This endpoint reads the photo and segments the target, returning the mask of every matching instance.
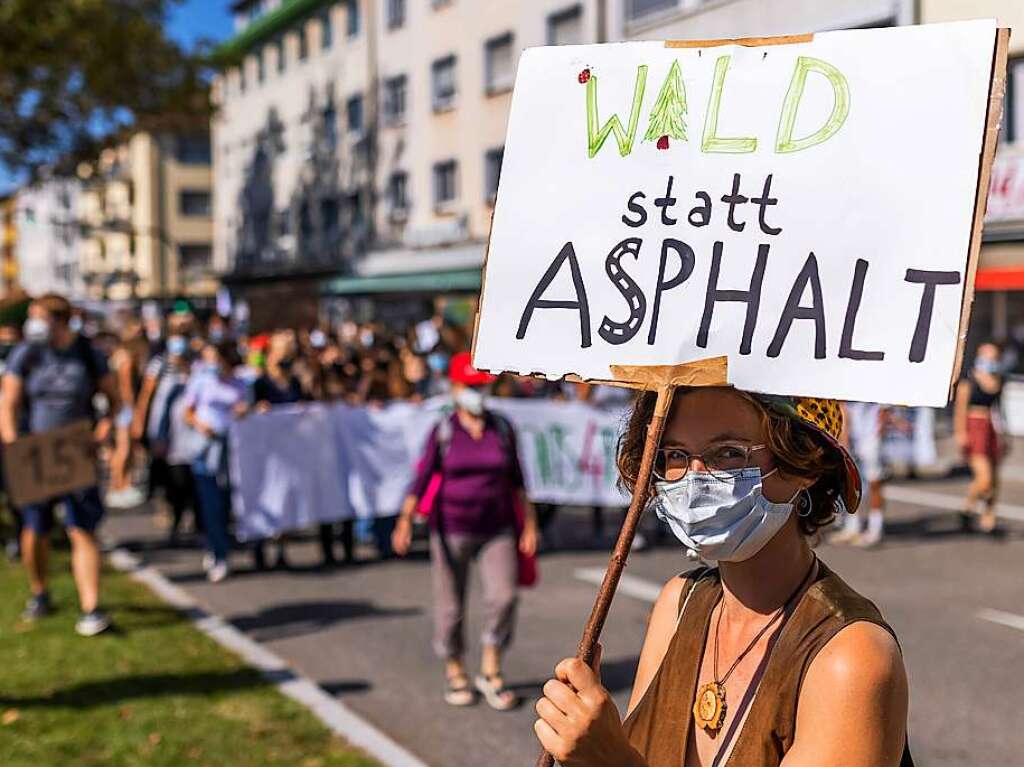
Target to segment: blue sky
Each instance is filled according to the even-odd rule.
[[[186,48],[191,48],[199,39],[204,38],[218,42],[230,37],[232,33],[232,21],[229,9],[229,0],[186,0],[173,8],[168,21],[168,33]],[[0,195],[17,186],[19,179],[11,175],[4,169],[0,167]]]
[[[219,41],[231,36],[232,24],[229,8],[229,0],[186,0],[173,10],[168,24],[170,34],[186,47],[191,47],[197,39],[204,37]]]

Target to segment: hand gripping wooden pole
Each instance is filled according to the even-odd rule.
[[[657,399],[652,417],[648,426],[640,465],[628,512],[622,526],[591,613],[578,646],[577,657],[588,665],[592,664],[595,647],[602,630],[629,553],[647,499],[656,452],[660,444],[675,390],[679,385],[726,385],[727,376],[725,358],[716,358],[698,363],[676,366],[661,366],[646,368],[613,368],[617,379],[628,380],[643,382],[648,389],[651,383],[656,383]],[[538,758],[535,767],[554,767],[554,758],[545,751]]]

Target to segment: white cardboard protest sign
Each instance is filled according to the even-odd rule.
[[[487,370],[614,381],[611,365],[672,365],[726,356],[730,384],[758,392],[944,406],[958,361],[970,302],[984,200],[1005,70],[1005,39],[992,20],[926,26],[835,32],[784,39],[690,43],[646,42],[528,49],[520,59],[492,228],[474,348],[475,366]]]

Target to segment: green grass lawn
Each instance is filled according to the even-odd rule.
[[[331,767],[371,767],[377,764],[333,735],[304,708],[279,693],[250,668],[192,627],[190,623],[124,574],[105,572],[103,602],[115,619],[117,631],[89,639],[79,638],[72,629],[78,613],[66,552],[57,552],[53,558],[51,592],[57,613],[36,625],[24,625],[18,618],[28,592],[25,577],[17,566],[0,561],[0,766],[9,767],[168,765]]]

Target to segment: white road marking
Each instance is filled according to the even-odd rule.
[[[958,493],[943,493],[902,486],[887,486],[882,490],[885,498],[892,501],[958,511],[963,509],[963,495]],[[1009,519],[1024,521],[1024,506],[1005,503],[996,503],[996,510],[997,516]]]
[[[616,593],[625,595],[651,603],[656,601],[662,589],[662,585],[636,576],[624,573],[620,578]],[[603,581],[605,569],[598,567],[579,568],[574,571],[574,576],[579,580],[598,585]]]
[[[298,672],[282,658],[252,639],[218,616],[207,613],[190,594],[170,581],[156,569],[141,564],[137,557],[125,549],[117,548],[108,555],[112,565],[148,587],[163,600],[186,615],[198,629],[254,667],[282,693],[306,707],[333,732],[369,754],[388,767],[428,767],[423,762],[328,693],[311,679]]]
[[[1024,631],[1024,616],[999,610],[988,608],[977,611],[976,616],[980,619],[999,624]]]

